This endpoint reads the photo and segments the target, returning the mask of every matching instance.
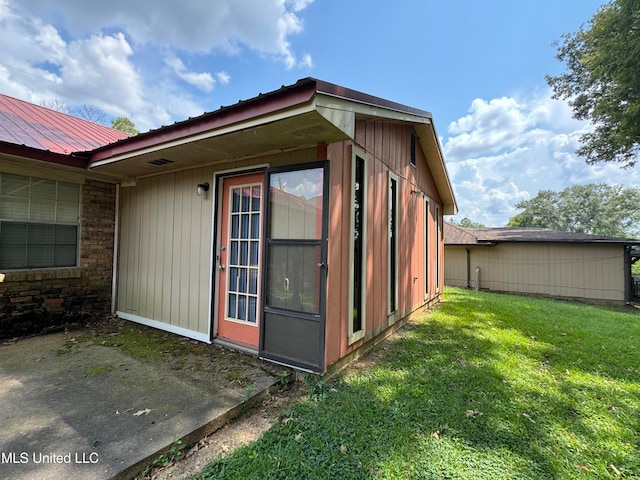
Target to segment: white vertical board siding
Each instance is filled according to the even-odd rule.
[[[210,270],[212,259],[211,247],[213,187],[204,197],[196,196],[196,184],[207,181],[213,186],[213,169],[209,167],[185,171],[161,176],[139,179],[135,187],[122,188],[121,203],[121,232],[118,277],[118,311],[202,334],[209,333],[209,310],[211,286]]]
[[[480,288],[495,291],[522,293],[591,300],[624,302],[624,263],[623,246],[613,245],[534,243],[506,243],[491,247],[471,247],[471,284],[475,286],[475,267],[480,266]],[[464,286],[466,281],[466,253],[463,247],[446,247],[445,277],[447,284],[455,286]]]

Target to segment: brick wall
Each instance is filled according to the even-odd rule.
[[[4,282],[0,284],[0,338],[7,338],[62,329],[67,325],[90,321],[94,318],[103,316],[110,313],[115,221],[115,185],[87,179],[83,186],[82,211],[79,267],[74,268],[19,271],[7,271]]]

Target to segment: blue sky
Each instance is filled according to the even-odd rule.
[[[555,59],[554,41],[586,24],[604,2],[591,0],[539,0],[533,3],[508,0],[407,0],[391,2],[356,0],[114,0],[105,3],[82,0],[0,0],[0,92],[38,104],[62,103],[69,108],[93,104],[112,116],[127,116],[143,131],[186,119],[311,76],[432,112],[460,209],[457,220],[465,216],[489,226],[503,226],[516,212],[516,202],[534,197],[540,189],[560,190],[571,185],[600,182],[640,188],[640,170],[605,164],[590,166],[574,154],[580,136],[590,125],[574,120],[566,103],[552,100],[544,75],[561,73],[565,66]]]

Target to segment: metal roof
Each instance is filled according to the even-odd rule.
[[[0,94],[0,141],[8,143],[66,155],[76,152],[89,151],[110,143],[127,138],[127,134],[117,130],[8,96]]]

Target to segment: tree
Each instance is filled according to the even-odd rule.
[[[575,118],[590,121],[594,126],[593,131],[580,137],[581,145],[575,153],[585,157],[588,163],[616,161],[624,167],[632,167],[636,162],[636,157],[640,150],[640,55],[640,0],[614,0],[604,6],[592,17],[588,28],[581,27],[576,33],[563,35],[563,43],[558,45],[556,58],[566,63],[569,72],[556,76],[546,76],[547,83],[554,89],[554,98],[568,99]]]
[[[81,107],[78,107],[71,110],[71,114],[77,117],[99,124],[106,125],[106,120],[107,114],[102,110],[94,105],[90,105],[85,104]]]
[[[69,108],[61,99],[54,99],[50,100],[44,100],[40,102],[40,105],[46,108],[77,117],[89,121],[103,125],[106,125],[106,120],[107,114],[99,108],[93,105],[84,104],[83,106],[79,107]]]
[[[467,217],[463,217],[458,223],[455,219],[450,219],[449,222],[454,225],[465,228],[483,228],[486,226],[482,224],[471,220]]]
[[[575,185],[558,192],[547,190],[540,190],[535,198],[517,203],[515,208],[523,210],[509,221],[507,226],[524,227],[539,227],[571,232],[621,237],[631,237],[639,234],[640,210],[640,188],[625,188],[600,183],[598,184]]]
[[[111,127],[117,130],[119,130],[133,136],[139,133],[134,124],[131,120],[126,117],[117,117],[111,120]]]

